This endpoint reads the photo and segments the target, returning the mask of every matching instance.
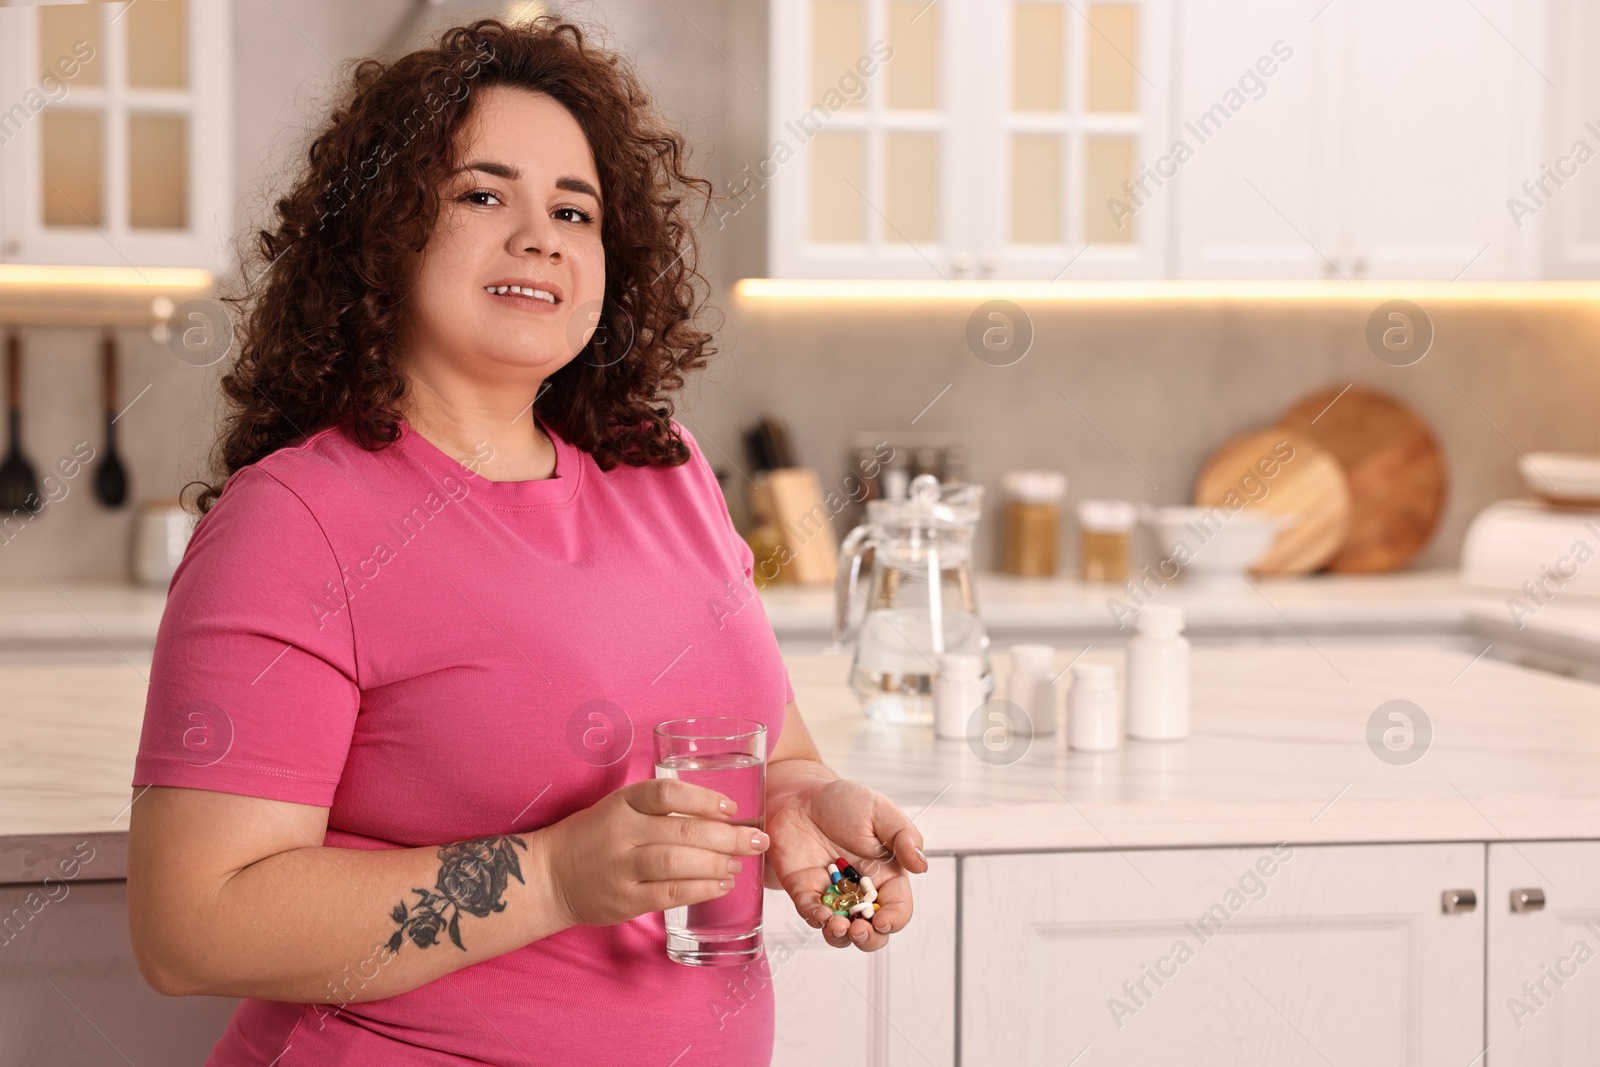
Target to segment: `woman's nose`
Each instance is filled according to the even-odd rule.
[[[511,236],[510,243],[514,251],[524,254],[537,255],[549,255],[552,259],[559,258],[562,252],[559,230],[552,219],[542,216],[526,220]]]

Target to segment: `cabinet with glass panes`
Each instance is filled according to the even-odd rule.
[[[58,4],[0,9],[0,180],[5,186],[0,230],[0,262],[131,267],[198,267],[216,271],[225,267],[233,201],[230,124],[232,46],[227,0],[138,0],[134,3]]]
[[[1482,0],[1466,7],[1452,0],[1339,0],[938,0],[772,0],[768,42],[772,87],[768,128],[784,155],[771,174],[767,272],[770,276],[941,279],[1505,279],[1544,276],[1596,277],[1598,197],[1569,173],[1573,139],[1586,137],[1598,92],[1585,60],[1600,26],[1581,0]],[[1567,167],[1560,197],[1540,190],[1544,163]],[[875,57],[870,76],[853,66],[863,56]]]
[[[770,108],[768,273],[773,277],[1020,278],[1158,277],[1165,271],[1166,197],[1134,197],[1149,165],[1164,148],[1170,28],[1168,0],[1035,0],[1007,3],[973,0],[773,0],[769,28]]]

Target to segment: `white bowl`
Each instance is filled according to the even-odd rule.
[[[1144,509],[1141,518],[1156,536],[1159,559],[1153,570],[1162,577],[1170,577],[1177,567],[1188,579],[1239,581],[1269,550],[1280,529],[1280,520],[1277,516],[1246,510],[1233,512],[1221,505],[1214,507],[1168,507]]]
[[[1539,452],[1524,455],[1519,461],[1519,469],[1529,489],[1537,496],[1562,501],[1591,503],[1600,499],[1600,455]]]

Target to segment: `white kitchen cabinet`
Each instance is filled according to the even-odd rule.
[[[1543,276],[1553,278],[1600,278],[1600,153],[1600,67],[1592,59],[1600,43],[1600,8],[1588,0],[1548,0],[1546,71],[1556,88],[1544,131],[1545,148],[1535,169],[1520,177],[1516,188],[1507,191],[1507,212],[1514,213],[1520,228],[1535,236],[1540,245]]]
[[[1417,0],[1396,6],[1388,0],[1106,0],[1081,4],[1066,0],[771,0],[769,154],[751,174],[754,185],[771,184],[767,270],[773,277],[1480,279],[1600,273],[1600,193],[1589,192],[1570,148],[1580,138],[1600,152],[1591,52],[1600,24],[1581,0]],[[1548,184],[1544,162],[1570,175],[1566,187]]]
[[[232,225],[231,57],[234,49],[228,0],[141,0],[127,4],[66,4],[14,7],[0,11],[0,101],[0,167],[4,192],[0,262],[128,267],[199,267],[218,272],[227,265]]]
[[[1177,272],[1185,277],[1486,279],[1538,276],[1538,249],[1533,229],[1518,226],[1506,203],[1525,178],[1536,177],[1549,84],[1543,72],[1544,5],[1505,0],[1418,0],[1399,5],[1382,0],[1315,0],[1287,5],[1260,0],[1184,4],[1178,23],[1181,97],[1172,132],[1194,152],[1174,182],[1180,199],[1176,220]]]
[[[1129,211],[1113,210],[1164,143],[1170,84],[1170,0],[1034,0],[1000,3],[988,0],[771,0],[769,32],[769,147],[750,180],[772,186],[768,220],[768,272],[773,277],[1032,278],[1153,277],[1165,273],[1165,204]]]
[[[1506,197],[1537,170],[1546,82],[1537,65],[1543,57],[1541,4],[1518,0],[1408,0],[1403,4],[1374,0],[1335,3],[1323,17],[1335,19],[1341,32],[1327,35],[1339,47],[1337,130],[1343,199],[1341,246],[1349,277],[1454,279],[1532,277],[1537,273],[1536,248],[1529,234],[1518,229],[1506,209]]]
[[[1487,1035],[1490,1049],[1487,1063],[1493,1067],[1573,1067],[1600,1062],[1600,842],[1507,842],[1488,845],[1487,935],[1488,939]]]
[[[766,891],[764,942],[775,988],[777,1017],[773,1067],[806,1067],[844,1060],[869,1067],[946,1067],[955,1063],[956,859],[930,856],[930,871],[912,876],[914,897],[912,922],[881,949],[871,953],[828,946],[819,933],[800,920],[786,892]]]
[[[1483,899],[1484,846],[1457,844],[1260,848],[990,855],[964,858],[961,875],[961,1062],[965,1065],[1031,1063],[1118,1065],[1183,1064],[1327,1064],[1468,1066],[1483,1052],[1484,909],[1444,913],[1441,894],[1466,889]]]
[[[126,883],[121,881],[63,881],[58,877],[48,886],[0,884],[0,1059],[0,1064],[90,1067],[126,1063],[199,1067],[222,1032],[239,1001],[218,996],[166,997],[150,989],[138,970],[130,944]]]
[[[1184,4],[1178,17],[1180,102],[1173,123],[1173,142],[1192,152],[1170,184],[1155,195],[1175,202],[1176,269],[1187,278],[1317,278],[1329,273],[1328,262],[1339,256],[1337,218],[1338,188],[1334,173],[1336,145],[1323,124],[1332,107],[1331,70],[1301,6],[1276,0],[1234,0],[1221,4]]]
[[[1167,204],[1165,197],[1143,198],[1140,187],[1157,189],[1152,172],[1167,145],[1167,107],[1172,79],[1170,3],[1151,0],[1079,3],[1068,0],[1022,0],[983,5],[987,16],[980,24],[986,57],[979,68],[1005,71],[1008,76],[981,78],[974,88],[976,143],[967,155],[977,170],[971,178],[979,276],[1026,279],[1160,277],[1166,272]]]

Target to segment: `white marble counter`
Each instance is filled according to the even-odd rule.
[[[867,722],[844,684],[846,657],[804,656],[789,660],[799,704],[829,763],[845,775],[879,787],[914,815],[932,851],[961,852],[1267,844],[1575,838],[1600,838],[1600,686],[1440,647],[1396,641],[1379,644],[1196,649],[1194,661],[1192,735],[1183,742],[1134,742],[1106,755],[1067,751],[1063,735],[1036,739],[1022,759],[1008,766],[987,766],[959,742],[936,740],[928,728],[898,729]],[[1424,757],[1407,767],[1385,764],[1368,747],[1365,728],[1374,709],[1389,699],[1410,699],[1430,717],[1434,737]],[[1089,652],[1084,658],[1121,666],[1121,654]]]
[[[1195,637],[1299,633],[1367,637],[1380,634],[1463,634],[1495,630],[1508,637],[1531,634],[1600,651],[1600,601],[1563,596],[1524,619],[1519,630],[1503,596],[1464,588],[1454,571],[1416,571],[1385,575],[1266,579],[1224,587],[1173,582],[1157,594],[1162,602],[1183,607]],[[35,662],[41,652],[55,652],[115,662],[123,655],[148,658],[165,604],[165,590],[109,581],[31,579],[0,581],[0,662]],[[1087,585],[1070,579],[1021,579],[981,572],[975,579],[980,612],[990,632],[1010,637],[1050,635],[1060,640],[1120,636],[1108,599],[1124,596],[1117,587]],[[833,595],[832,588],[776,586],[761,590],[762,605],[782,643],[810,652],[832,641]]]
[[[844,656],[789,656],[799,706],[827,761],[843,774],[880,788],[917,819],[932,853],[1339,842],[1600,838],[1600,686],[1422,643],[1324,644],[1313,640],[1292,646],[1195,650],[1193,734],[1183,742],[1128,742],[1117,752],[1095,755],[1066,751],[1063,735],[1037,739],[1019,761],[1002,767],[981,763],[962,742],[936,741],[930,728],[889,728],[867,721],[843,682],[848,662]],[[135,664],[0,667],[0,729],[8,741],[0,752],[0,882],[25,878],[91,835],[108,858],[103,875],[122,872],[132,764],[142,716],[146,680]],[[1366,746],[1366,722],[1377,705],[1394,698],[1412,700],[1429,715],[1435,734],[1425,757],[1408,767],[1385,764]],[[1091,650],[1086,656],[1121,666],[1121,654]]]
[[[128,582],[64,579],[31,579],[0,582],[0,664],[23,664],[43,662],[122,662],[124,657],[148,661],[166,602],[166,589],[138,586]]]
[[[1543,633],[1556,637],[1572,634],[1600,649],[1600,601],[1559,593],[1547,604],[1519,617],[1508,608],[1506,595],[1465,587],[1455,571],[1421,571],[1369,576],[1345,575],[1260,579],[1221,586],[1174,582],[1154,593],[1160,603],[1184,607],[1190,633],[1201,637],[1299,632],[1364,636],[1387,633],[1419,634],[1472,633],[1483,629]],[[1119,636],[1118,615],[1109,602],[1133,603],[1119,587],[1089,585],[1069,579],[1023,579],[984,573],[974,579],[980,614],[991,633],[1053,635],[1060,639]],[[761,591],[763,605],[777,634],[796,641],[831,642],[834,609],[832,589],[775,585]]]

